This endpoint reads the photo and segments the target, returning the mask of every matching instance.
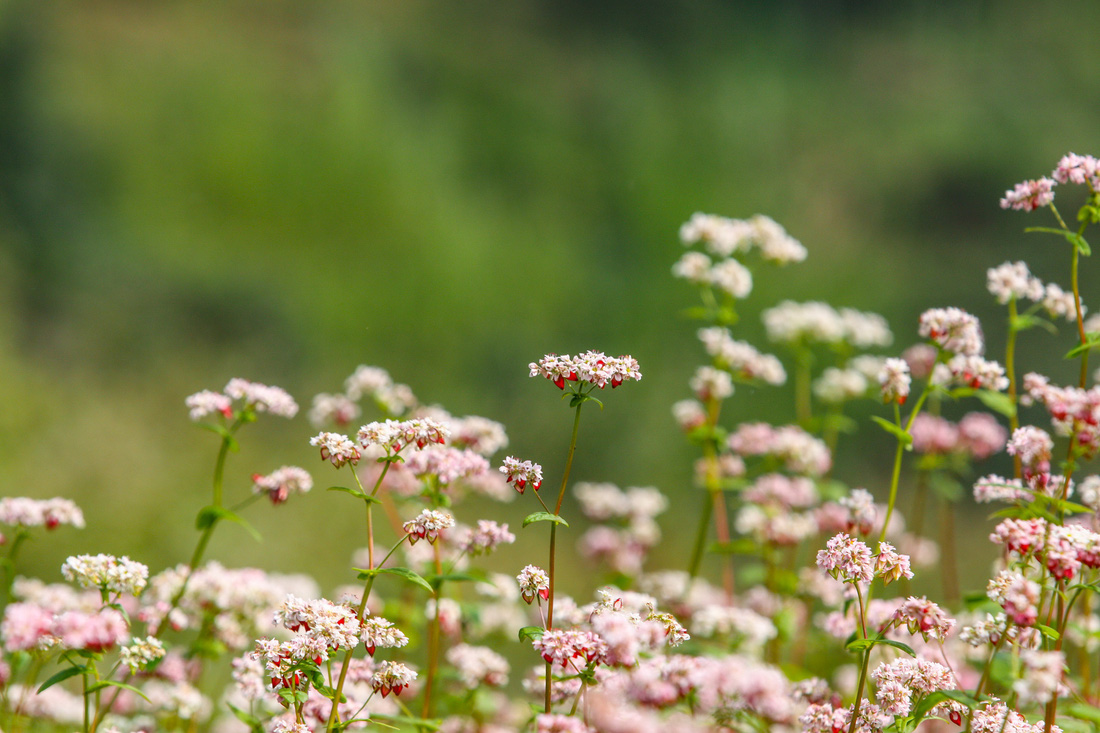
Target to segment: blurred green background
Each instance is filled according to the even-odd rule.
[[[217,439],[189,423],[182,398],[239,376],[289,389],[304,409],[292,423],[269,417],[242,432],[242,452],[229,458],[227,491],[244,496],[250,475],[290,463],[306,466],[324,488],[334,477],[306,442],[313,430],[303,416],[313,393],[337,390],[358,363],[377,364],[456,415],[480,414],[506,423],[514,452],[560,476],[571,419],[552,386],[527,377],[526,364],[545,353],[598,349],[638,357],[646,378],[608,396],[606,411],[585,414],[575,478],[661,487],[680,511],[665,523],[670,550],[657,560],[677,565],[694,526],[693,457],[668,413],[703,356],[693,325],[678,315],[696,296],[668,273],[681,251],[676,229],[696,210],[738,217],[766,212],[809,247],[811,259],[798,267],[760,272],[737,334],[763,347],[758,313],[782,299],[821,300],[885,314],[895,329],[897,351],[916,340],[916,317],[927,307],[956,304],[982,315],[994,356],[1003,348],[1002,314],[984,290],[986,267],[1025,257],[1039,276],[1069,285],[1065,243],[1023,234],[1023,226],[1050,223],[997,208],[998,199],[1014,182],[1047,174],[1063,152],[1100,153],[1100,4],[1093,2],[733,2],[313,2],[285,0],[204,2],[6,0],[0,14],[0,494],[73,497],[84,509],[90,528],[59,531],[28,554],[24,569],[52,580],[67,553],[103,551],[131,555],[157,569],[186,559],[196,538],[191,517],[207,501]],[[328,586],[351,579],[346,566],[363,533],[346,497],[317,491],[274,510],[257,505],[248,515],[267,539],[259,546],[235,527],[220,528],[210,555],[229,564],[314,572]],[[893,450],[885,439],[864,426],[865,449],[840,456],[838,477],[882,494]],[[792,420],[790,389],[740,390],[726,420]],[[1027,335],[1022,364],[1069,382],[1074,368],[1059,361],[1072,336]],[[492,511],[515,526],[530,507],[527,501]],[[1086,290],[1097,278],[1089,261],[1081,274]],[[521,534],[521,553],[546,541]]]

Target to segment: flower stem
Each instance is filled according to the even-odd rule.
[[[1016,297],[1011,297],[1008,302],[1009,312],[1008,330],[1006,342],[1005,369],[1009,381],[1008,394],[1014,406],[1018,404],[1018,391],[1015,370],[1015,351],[1017,332],[1017,323],[1018,315]],[[1019,455],[1013,455],[1014,477],[1018,479],[1022,479],[1022,461]],[[1014,409],[1008,417],[1012,434],[1020,427],[1019,422],[1018,412]]]

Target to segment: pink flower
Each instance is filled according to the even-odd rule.
[[[1057,183],[1049,178],[1044,177],[1037,180],[1028,180],[1016,184],[1012,190],[1006,191],[1005,195],[1000,201],[1001,208],[1010,208],[1025,211],[1032,211],[1052,203],[1054,199],[1053,187]]]
[[[830,573],[833,577],[846,583],[871,582],[874,576],[874,570],[870,548],[864,543],[841,532],[827,542],[826,549],[818,551],[816,561],[818,566]]]
[[[426,539],[433,544],[443,530],[454,527],[455,523],[453,516],[444,512],[425,509],[415,518],[404,523],[403,528],[409,537],[410,544],[414,544],[420,539]]]
[[[533,601],[536,595],[547,601],[549,595],[549,577],[544,570],[533,565],[526,565],[517,577],[517,580],[523,600],[529,604]]]
[[[274,504],[279,504],[285,502],[291,493],[307,493],[313,487],[313,480],[309,473],[303,469],[295,466],[284,466],[265,476],[258,474],[252,475],[253,487],[253,493],[259,494],[266,493]]]
[[[322,460],[329,460],[337,469],[348,463],[354,465],[359,462],[361,455],[357,447],[345,435],[328,432],[322,432],[310,439],[311,445],[320,447],[320,453]]]
[[[542,467],[538,464],[528,461],[522,461],[510,456],[505,458],[499,471],[507,476],[507,482],[513,484],[518,492],[522,494],[527,484],[530,483],[535,492],[540,489],[542,481]]]

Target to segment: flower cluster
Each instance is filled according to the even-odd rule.
[[[72,581],[85,588],[98,588],[103,592],[118,595],[140,595],[147,585],[149,573],[147,566],[131,560],[125,556],[118,558],[105,554],[70,556],[62,566],[61,571],[66,580]]]
[[[286,501],[291,493],[304,494],[311,490],[313,485],[313,480],[309,473],[300,467],[292,466],[284,466],[267,475],[254,474],[252,478],[253,484],[253,493],[260,494],[266,494],[275,505]]]
[[[68,499],[58,498],[39,500],[23,497],[5,497],[0,500],[0,524],[25,528],[43,526],[50,530],[62,525],[70,525],[82,529],[85,525],[83,513],[75,503]]]
[[[424,509],[417,517],[404,523],[403,528],[408,536],[410,544],[414,544],[421,539],[426,539],[430,543],[434,543],[442,531],[455,526],[455,521],[453,516],[445,512],[434,510]]]
[[[506,481],[513,484],[518,492],[522,494],[529,483],[536,492],[540,489],[543,477],[541,465],[527,460],[522,461],[511,456],[504,458],[503,465],[499,468],[500,472],[506,476]]]
[[[640,380],[642,376],[637,360],[630,356],[610,357],[599,351],[587,351],[576,356],[548,354],[537,362],[529,364],[530,376],[543,376],[552,381],[560,389],[564,389],[566,381],[578,382],[592,384],[602,389],[609,384],[614,388],[629,380]]]
[[[893,340],[893,336],[885,319],[880,315],[847,308],[836,310],[827,304],[815,301],[800,303],[787,300],[763,312],[762,317],[768,339],[773,342],[790,343],[848,344],[859,349],[889,346]]]
[[[241,411],[266,412],[282,417],[291,418],[297,414],[298,406],[292,397],[283,389],[233,377],[227,384],[222,394],[204,390],[186,397],[185,404],[189,409],[191,419],[196,421],[215,413],[219,413],[226,419],[232,418],[235,413],[233,402],[239,402]]]

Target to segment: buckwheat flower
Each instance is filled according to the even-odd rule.
[[[1066,690],[1062,682],[1065,661],[1063,651],[1043,651],[1026,649],[1020,651],[1020,658],[1025,669],[1023,675],[1013,683],[1013,691],[1017,694],[1020,706],[1033,703],[1046,704]]]
[[[900,625],[905,625],[911,634],[919,634],[927,641],[932,637],[943,643],[956,625],[955,620],[950,618],[937,604],[924,597],[918,598],[910,595],[896,610],[895,617]]]
[[[433,544],[443,530],[454,527],[455,523],[453,516],[441,511],[425,509],[415,518],[404,523],[403,528],[409,537],[410,544],[414,544],[421,539],[426,539]]]
[[[578,381],[577,367],[569,355],[559,356],[555,354],[548,354],[536,363],[529,363],[530,377],[542,376],[551,381],[560,389],[564,389],[564,381]]]
[[[980,356],[959,354],[951,358],[946,365],[950,371],[952,382],[974,388],[982,388],[997,391],[1002,391],[1008,387],[1009,380],[1004,375],[1004,368],[995,361],[987,360]]]
[[[227,383],[224,392],[230,398],[243,401],[247,407],[251,408],[258,412],[269,412],[274,415],[289,418],[293,417],[297,414],[298,406],[292,397],[284,390],[278,387],[266,385],[238,378],[234,378]]]
[[[490,464],[483,456],[469,449],[461,450],[446,446],[433,445],[413,454],[406,462],[404,467],[418,478],[434,477],[441,486],[447,486],[457,481],[471,479],[484,475],[490,471]]]
[[[973,487],[974,500],[980,503],[988,503],[992,501],[1004,501],[1013,502],[1031,499],[1031,495],[1024,487],[1023,482],[1019,479],[1007,479],[995,474],[991,474],[977,480]]]
[[[320,448],[321,459],[330,461],[334,467],[339,468],[349,463],[353,465],[357,464],[361,457],[360,451],[346,435],[328,432],[322,432],[310,439],[310,445]]]
[[[946,454],[956,449],[959,439],[959,430],[955,424],[943,418],[925,413],[921,413],[915,417],[910,427],[909,432],[913,439],[911,448],[916,452],[922,454]]]
[[[285,502],[291,493],[304,494],[311,490],[313,485],[313,480],[309,473],[300,467],[292,466],[284,466],[265,476],[258,474],[252,476],[254,494],[267,494],[273,504],[279,504]]]
[[[417,677],[417,673],[411,668],[403,663],[386,660],[381,663],[379,669],[371,676],[370,684],[375,691],[382,693],[383,699],[391,692],[399,696],[401,691],[409,686]]]
[[[566,667],[575,659],[581,659],[581,665],[600,660],[606,652],[606,643],[597,635],[590,631],[574,629],[548,629],[538,638],[532,640],[532,644],[546,662]]]
[[[463,683],[468,689],[474,689],[482,685],[500,687],[507,684],[510,667],[506,659],[488,647],[460,644],[447,650],[446,659],[454,667]]]
[[[877,313],[864,312],[849,308],[841,308],[838,313],[843,331],[843,340],[857,349],[866,349],[889,346],[893,341],[893,337],[886,319]]]
[[[688,432],[706,423],[707,417],[703,405],[696,400],[682,400],[673,404],[672,409],[672,413],[674,418],[682,430]]]
[[[744,252],[749,250],[757,233],[755,227],[746,221],[710,214],[695,212],[689,221],[682,225],[679,232],[681,240],[685,246],[702,242],[709,252],[717,256],[728,257],[738,252]]]
[[[524,601],[529,604],[538,596],[545,600],[549,598],[549,577],[543,569],[533,565],[526,565],[517,577],[521,595]]]
[[[813,385],[814,395],[823,402],[831,404],[838,404],[864,396],[868,390],[868,380],[859,371],[852,369],[842,369],[835,367],[826,367]]]
[[[140,595],[145,588],[148,580],[148,567],[125,556],[119,558],[105,554],[70,556],[62,566],[61,571],[66,580],[72,581],[85,588],[98,588],[103,592],[118,594]]]
[[[987,613],[984,619],[979,619],[964,627],[960,630],[959,639],[970,646],[975,647],[987,645],[996,645],[1005,635],[1008,627],[1006,614],[1001,613],[996,616]]]
[[[751,293],[753,285],[751,272],[736,259],[727,259],[712,266],[708,274],[709,284],[735,298],[740,299],[746,298]]]
[[[1092,475],[1085,478],[1081,483],[1079,487],[1080,501],[1094,511],[1100,511],[1100,475]]]
[[[819,302],[796,303],[788,300],[762,312],[762,318],[769,340],[774,342],[797,343],[801,341],[830,344],[842,342],[846,333],[845,326],[838,312],[827,304]]]
[[[384,449],[387,454],[399,451],[402,446],[403,434],[402,427],[403,423],[392,419],[381,421],[375,421],[361,426],[357,434],[357,440],[360,446],[365,448],[371,446],[378,446]]]
[[[407,445],[415,445],[418,449],[422,449],[430,443],[443,444],[450,433],[450,428],[431,418],[413,418],[402,422],[398,426],[400,430],[401,437]],[[395,450],[401,449],[395,445]]]
[[[60,646],[66,649],[101,652],[114,647],[128,636],[128,624],[126,618],[114,608],[106,607],[97,612],[87,613],[80,611],[67,611],[58,615],[54,620],[51,633],[59,639]]]
[[[316,647],[309,643],[309,638],[318,641],[323,650],[353,649],[359,643],[360,624],[353,609],[347,606],[334,603],[326,599],[304,600],[293,595],[287,595],[279,609],[273,615],[274,623],[295,632],[298,636],[290,643],[303,645],[303,650],[316,651]],[[295,659],[306,658],[305,654],[295,651]]]
[[[684,279],[694,284],[703,285],[709,284],[711,261],[704,253],[690,251],[683,254],[679,260],[672,266],[672,273],[674,277]]]
[[[271,733],[312,733],[310,726],[304,723],[299,723],[289,720],[281,720],[276,720],[271,730]]]
[[[875,574],[883,579],[884,585],[903,577],[910,579],[915,577],[910,567],[910,560],[908,556],[898,554],[892,544],[880,542],[878,546],[879,551],[875,563]]]
[[[1051,175],[1056,182],[1063,183],[1087,184],[1094,191],[1100,188],[1100,163],[1092,156],[1081,156],[1073,153],[1069,153],[1062,157]]]
[[[732,379],[729,373],[709,366],[700,366],[690,381],[690,386],[698,399],[705,402],[711,400],[722,400],[731,396],[734,391]]]
[[[364,618],[360,628],[360,634],[363,644],[369,655],[373,656],[377,648],[394,648],[405,647],[408,643],[408,639],[405,634],[394,626],[392,622],[380,616],[369,616]]]
[[[869,535],[874,527],[877,517],[877,511],[872,494],[863,488],[854,488],[848,495],[837,500],[837,504],[849,511],[845,524],[848,532],[855,531],[863,535]]]
[[[1053,318],[1061,317],[1069,321],[1075,321],[1077,316],[1075,298],[1072,292],[1065,291],[1055,283],[1047,283],[1044,293],[1041,297],[1041,304],[1044,310]],[[1086,308],[1082,304],[1082,312],[1086,312]]]
[[[1000,207],[1006,209],[1011,208],[1016,210],[1031,211],[1045,206],[1053,202],[1054,198],[1053,186],[1057,183],[1049,178],[1044,177],[1037,180],[1028,180],[1016,184],[1012,190],[1008,190],[1000,201]]]
[[[70,500],[58,497],[45,500],[39,500],[23,497],[5,497],[0,500],[0,524],[25,528],[43,526],[47,529],[53,529],[61,525],[70,525],[82,529],[85,525],[83,513],[75,503]]]
[[[989,536],[991,542],[1004,545],[1007,550],[1022,556],[1042,550],[1047,536],[1048,526],[1046,520],[1041,518],[1025,519],[1019,519],[1009,518],[1002,521]]]
[[[190,420],[197,421],[211,414],[219,413],[228,419],[232,416],[232,400],[225,395],[208,390],[203,390],[188,396],[185,400],[185,405],[189,410]]]
[[[341,394],[333,394],[321,393],[314,396],[311,409],[308,416],[311,424],[318,428],[330,423],[335,423],[338,427],[343,427],[349,424],[360,416],[361,411],[358,405],[345,395]]]
[[[919,343],[908,348],[902,353],[902,357],[909,364],[911,373],[914,378],[924,379],[930,376],[938,358],[937,349],[929,344]]]
[[[1021,626],[1033,626],[1038,618],[1038,606],[1041,590],[1038,584],[1015,571],[1003,570],[997,576],[990,580],[987,586],[987,597],[1002,606],[1014,624]]]
[[[816,564],[835,578],[847,583],[870,582],[875,577],[870,548],[864,543],[841,532],[827,542],[826,549],[818,551],[816,558]]]
[[[781,265],[801,262],[805,260],[808,254],[805,246],[787,233],[784,227],[765,215],[756,214],[747,221],[754,228],[754,237],[759,247],[761,255],[765,260]]]
[[[1011,299],[1038,301],[1044,297],[1044,290],[1042,282],[1031,274],[1026,263],[1022,261],[1006,262],[999,266],[987,269],[987,288],[1000,304],[1007,304]]]
[[[1024,465],[1031,467],[1040,467],[1049,463],[1053,446],[1053,441],[1049,434],[1039,428],[1032,426],[1024,426],[1014,431],[1007,445],[1007,451],[1010,455],[1019,456]]]
[[[469,529],[466,536],[460,543],[463,551],[472,556],[486,554],[493,551],[500,545],[514,543],[515,535],[509,531],[507,524],[501,525],[494,521],[481,519],[478,522],[477,529]]]
[[[450,444],[457,448],[466,448],[486,457],[490,456],[508,446],[509,441],[503,425],[498,422],[479,416],[467,416],[457,420],[452,420],[451,429]]]
[[[588,726],[579,718],[567,715],[548,713],[541,713],[536,716],[536,733],[592,733],[593,729]]]
[[[135,673],[139,670],[148,668],[150,664],[164,657],[165,651],[162,643],[156,638],[151,636],[143,639],[135,639],[120,649],[120,661],[130,667],[131,673]]]
[[[984,412],[972,412],[965,415],[958,423],[958,437],[959,447],[967,452],[976,460],[983,460],[998,452],[1006,446],[1007,432],[993,416]]]
[[[887,403],[896,402],[900,404],[904,404],[909,394],[911,381],[908,364],[902,358],[887,358],[878,376],[878,380],[881,390],[883,401]]]
[[[971,355],[980,355],[984,349],[984,342],[978,319],[965,311],[954,307],[929,309],[920,316],[918,333],[921,337],[930,339],[945,351],[958,354]]]
[[[542,466],[527,460],[523,461],[511,456],[504,458],[503,464],[499,469],[501,473],[506,475],[506,481],[513,484],[517,491],[522,494],[529,483],[536,492],[541,488],[542,478]]]
[[[393,381],[388,372],[380,367],[359,365],[353,374],[345,380],[345,391],[349,399],[353,401],[358,401],[364,396],[373,396],[382,391],[392,389]]]

